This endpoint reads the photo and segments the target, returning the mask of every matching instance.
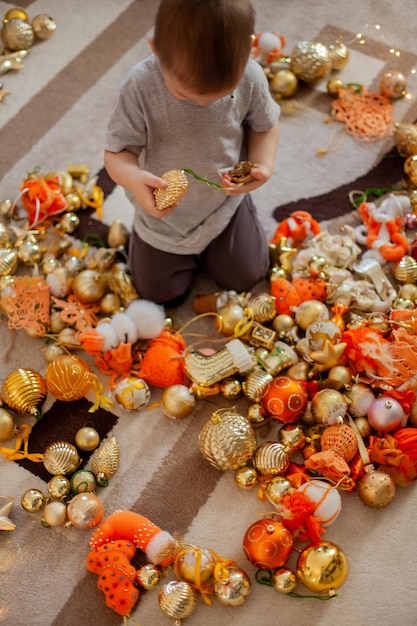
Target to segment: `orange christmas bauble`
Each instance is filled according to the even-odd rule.
[[[308,398],[307,392],[302,383],[287,376],[279,376],[270,381],[266,386],[261,397],[261,402],[267,415],[274,421],[282,423],[288,423],[295,422],[300,415],[304,412],[307,406]]]
[[[56,357],[48,366],[45,375],[46,382],[48,390],[56,399],[69,402],[81,399],[87,392],[91,386],[93,381],[91,372],[86,362],[81,358],[75,355],[63,354]]]
[[[246,556],[249,561],[258,568],[271,570],[281,567],[287,560],[290,556],[293,550],[293,537],[291,533],[280,521],[270,518],[264,518],[253,523],[247,530],[244,536],[243,543],[243,549]]]

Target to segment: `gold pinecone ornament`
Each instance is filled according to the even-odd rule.
[[[160,177],[168,181],[168,186],[163,189],[155,189],[154,193],[155,197],[155,202],[158,209],[163,210],[175,204],[184,196],[188,189],[188,180],[183,170],[169,170]]]

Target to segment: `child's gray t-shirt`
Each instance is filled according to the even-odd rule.
[[[151,55],[132,69],[122,82],[116,95],[108,126],[106,149],[112,152],[127,150],[139,155],[139,163],[142,168],[158,176],[171,169],[190,168],[201,177],[220,182],[219,173],[232,169],[236,163],[245,159],[245,124],[258,132],[268,131],[275,125],[281,110],[271,96],[264,71],[255,60],[250,59],[240,84],[233,93],[204,106],[188,101],[177,100],[166,88],[157,57]],[[226,197],[223,190],[215,189],[187,174],[189,188],[176,209],[162,219],[153,218],[138,205],[131,194],[127,194],[135,208],[134,227],[140,238],[155,248],[178,254],[197,254],[203,251],[212,240],[224,230],[242,200],[242,196]]]

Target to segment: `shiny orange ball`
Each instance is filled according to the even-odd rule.
[[[266,386],[261,397],[261,402],[267,415],[271,420],[282,423],[288,423],[295,422],[304,412],[307,406],[308,396],[304,386],[298,381],[287,376],[279,376],[270,381]]]
[[[253,523],[247,530],[244,536],[243,543],[243,549],[246,556],[249,561],[258,568],[271,570],[281,567],[287,560],[290,556],[293,550],[293,537],[291,533],[280,521],[270,518],[264,518]]]
[[[85,396],[92,384],[92,374],[87,363],[80,357],[68,354],[63,354],[58,356],[48,365],[45,376],[48,391],[58,400],[69,402],[80,399]]]

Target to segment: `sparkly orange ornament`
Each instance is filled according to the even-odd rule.
[[[243,543],[243,549],[248,560],[254,565],[262,569],[275,569],[281,567],[287,560],[290,556],[293,550],[293,537],[290,531],[279,521],[272,518],[265,518],[254,522],[247,530],[244,536]]]
[[[276,377],[266,385],[261,397],[261,402],[268,416],[274,421],[282,423],[288,423],[295,422],[300,415],[304,412],[307,406],[308,398],[307,392],[302,383],[286,376]]]
[[[83,359],[75,355],[63,354],[57,357],[48,365],[45,376],[48,391],[58,400],[70,402],[84,397],[93,383],[92,375],[88,365]]]

